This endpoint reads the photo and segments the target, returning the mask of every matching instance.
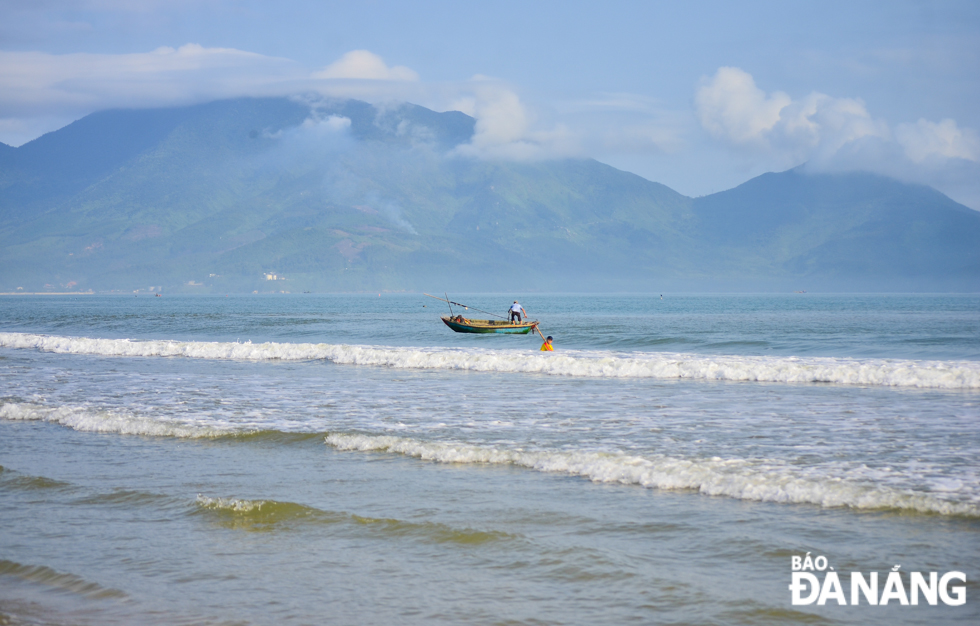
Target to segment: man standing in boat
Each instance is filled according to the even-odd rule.
[[[519,324],[522,320],[522,315],[527,317],[527,314],[523,307],[517,302],[519,301],[514,301],[509,310],[510,316],[510,322],[513,323],[515,318]]]

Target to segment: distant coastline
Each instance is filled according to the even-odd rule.
[[[0,296],[21,295],[94,295],[95,291],[89,290],[90,291],[78,292],[24,292],[20,291],[14,292],[0,292]]]

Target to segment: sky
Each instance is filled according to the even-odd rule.
[[[458,151],[462,157],[523,161],[588,156],[695,197],[725,190],[761,174],[803,165],[807,171],[869,171],[931,186],[980,211],[980,1],[829,1],[811,2],[497,1],[490,2],[361,0],[357,2],[301,0],[0,0],[0,141],[15,147],[101,109],[184,105],[229,97],[316,94],[364,99],[379,104],[408,101],[441,111],[458,109],[478,119],[473,141]]]

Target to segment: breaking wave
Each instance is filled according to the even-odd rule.
[[[580,476],[601,483],[618,483],[667,490],[694,490],[706,495],[726,496],[746,500],[820,505],[826,507],[849,507],[857,509],[895,509],[949,515],[980,517],[980,503],[947,501],[930,493],[918,493],[826,476],[808,476],[781,462],[714,458],[683,459],[659,455],[643,457],[624,454],[584,451],[529,451],[436,442],[426,442],[402,437],[342,434],[330,434],[324,439],[327,444],[340,450],[389,452],[441,463],[512,465],[544,472],[556,472]]]
[[[857,509],[889,509],[980,517],[980,502],[963,493],[915,490],[877,484],[872,480],[843,479],[845,473],[822,467],[798,467],[776,460],[674,457],[658,454],[636,455],[585,450],[527,450],[522,448],[425,441],[394,436],[340,433],[291,433],[229,425],[220,428],[158,420],[121,411],[73,407],[50,408],[34,404],[6,402],[0,406],[0,420],[40,420],[58,424],[80,431],[183,438],[220,438],[248,441],[257,436],[284,439],[284,443],[307,441],[311,436],[325,436],[326,443],[339,450],[396,453],[428,461],[447,463],[510,465],[546,472],[557,472],[584,477],[595,482],[625,484],[667,490],[686,490],[753,501],[814,504],[826,507],[849,507]],[[200,497],[198,506],[224,515],[235,514],[227,520],[234,525],[242,524],[242,514],[248,518],[245,524],[262,526],[280,521],[310,519],[320,522],[350,521],[347,516],[300,508],[295,505],[265,501],[211,499]],[[21,488],[48,488],[59,485],[29,484]],[[14,478],[3,471],[5,487]],[[130,494],[113,494],[113,498],[130,498]]]
[[[180,357],[221,360],[325,360],[340,364],[381,366],[410,369],[439,369],[487,372],[525,373],[574,377],[678,379],[791,383],[831,383],[855,385],[980,390],[980,362],[802,357],[722,356],[671,353],[640,353],[597,351],[569,351],[542,354],[535,351],[510,351],[467,348],[414,348],[333,344],[287,343],[188,342],[161,340],[142,341],[54,336],[20,333],[0,333],[0,347],[38,350],[47,352],[122,357]]]
[[[182,438],[204,438],[226,436],[235,432],[234,430],[203,426],[169,420],[158,420],[139,416],[123,410],[95,409],[83,406],[68,406],[50,407],[29,403],[4,402],[0,407],[0,419],[16,421],[42,421],[59,424],[80,431],[89,432],[152,436],[166,436]]]

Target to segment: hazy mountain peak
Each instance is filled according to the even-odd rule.
[[[176,108],[102,111],[17,148],[0,147],[0,260],[4,266],[2,291],[30,284],[32,290],[78,287],[132,290],[148,284],[192,291],[423,289],[436,285],[451,289],[627,290],[646,289],[972,290],[980,288],[980,216],[934,190],[870,174],[817,174],[798,169],[762,175],[728,191],[692,200],[662,185],[585,158],[524,163],[453,158],[450,151],[473,136],[475,120],[459,112],[438,113],[406,102],[374,105],[354,100],[244,98]]]

